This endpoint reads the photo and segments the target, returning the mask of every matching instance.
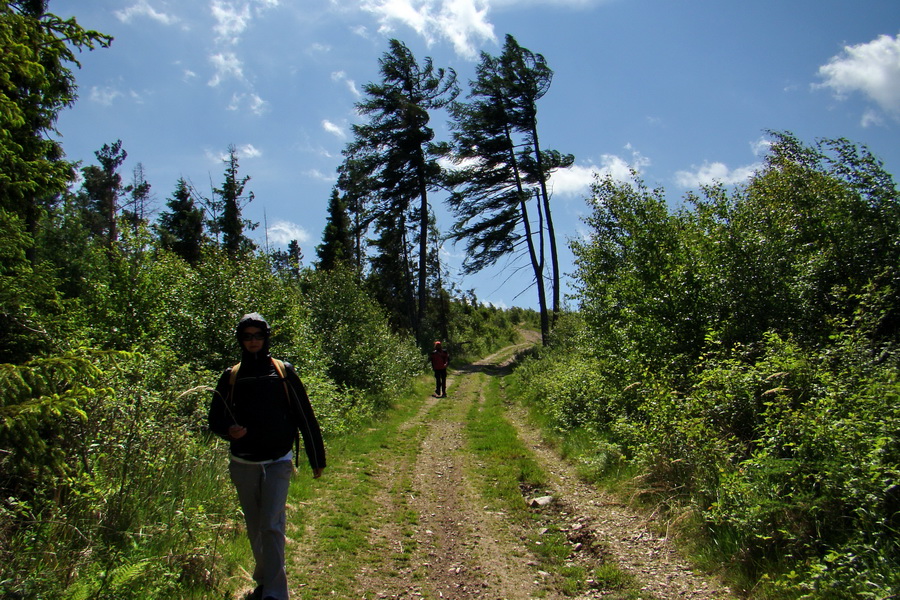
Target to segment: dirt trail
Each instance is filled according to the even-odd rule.
[[[409,599],[424,598],[514,600],[574,598],[552,588],[538,568],[524,541],[529,532],[483,506],[471,477],[475,459],[465,451],[465,419],[473,403],[483,402],[480,378],[475,375],[487,367],[502,367],[519,347],[511,347],[449,376],[450,398],[429,398],[403,428],[410,435],[422,436],[418,453],[382,466],[378,496],[372,499],[385,517],[370,534],[371,547],[380,549],[380,557],[356,576],[358,599]],[[590,569],[593,563],[613,561],[636,578],[641,598],[732,599],[725,587],[692,572],[667,539],[653,535],[644,518],[608,496],[579,481],[572,468],[541,441],[539,433],[529,426],[522,411],[511,407],[508,416],[526,447],[532,450],[549,479],[557,524],[561,518],[573,546],[571,560]],[[590,589],[574,599],[616,597],[601,589]]]

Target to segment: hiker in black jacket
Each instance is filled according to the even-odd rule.
[[[258,585],[249,598],[256,600],[288,600],[289,596],[285,567],[285,508],[293,466],[293,447],[297,444],[299,431],[314,477],[319,478],[326,465],[323,438],[304,386],[291,365],[272,358],[269,352],[270,327],[264,318],[255,312],[242,317],[236,328],[236,335],[242,349],[241,363],[223,372],[215,389],[208,416],[209,430],[230,442],[230,475],[238,493],[256,566],[252,576]]]

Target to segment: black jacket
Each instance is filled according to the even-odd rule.
[[[323,438],[304,386],[292,366],[285,362],[285,372],[288,395],[269,354],[261,351],[258,355],[244,354],[233,389],[230,384],[231,368],[226,369],[220,377],[211,402],[208,417],[209,430],[230,442],[230,451],[234,456],[251,461],[264,461],[278,459],[290,452],[299,430],[311,468],[316,469],[326,467]],[[247,428],[247,434],[239,439],[232,439],[228,433],[229,426],[237,424]]]

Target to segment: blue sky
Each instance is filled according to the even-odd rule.
[[[561,238],[577,238],[583,231],[584,200],[595,172],[626,178],[629,167],[637,168],[648,185],[664,187],[671,203],[704,182],[743,182],[759,163],[766,146],[765,130],[790,130],[807,143],[823,137],[843,137],[868,146],[897,178],[900,171],[900,4],[895,0],[758,0],[751,2],[708,0],[104,0],[77,2],[54,0],[49,10],[116,38],[111,47],[79,55],[79,101],[60,116],[58,127],[67,157],[90,164],[101,145],[121,139],[129,157],[121,172],[127,182],[140,162],[160,211],[182,176],[204,193],[221,183],[228,144],[238,147],[241,170],[256,198],[244,215],[262,225],[253,235],[262,245],[266,223],[270,248],[298,239],[309,264],[325,224],[325,209],[352,125],[361,121],[353,108],[365,83],[379,80],[378,63],[392,37],[403,40],[420,62],[430,56],[437,67],[454,68],[463,87],[473,76],[480,51],[497,55],[507,32],[523,46],[544,56],[556,75],[538,113],[542,147],[576,155],[574,168],[553,177],[554,220]],[[511,261],[464,280],[459,274],[462,248],[445,245],[444,258],[458,287],[475,290],[479,299],[503,306],[536,306],[523,260]],[[442,231],[452,224],[437,193],[432,198]],[[438,113],[431,121],[439,137],[446,139],[446,114]],[[563,272],[572,272],[571,254],[563,248]]]

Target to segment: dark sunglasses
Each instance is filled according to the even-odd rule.
[[[261,332],[256,333],[242,333],[240,336],[241,341],[261,340],[259,341],[266,340],[266,334]]]

